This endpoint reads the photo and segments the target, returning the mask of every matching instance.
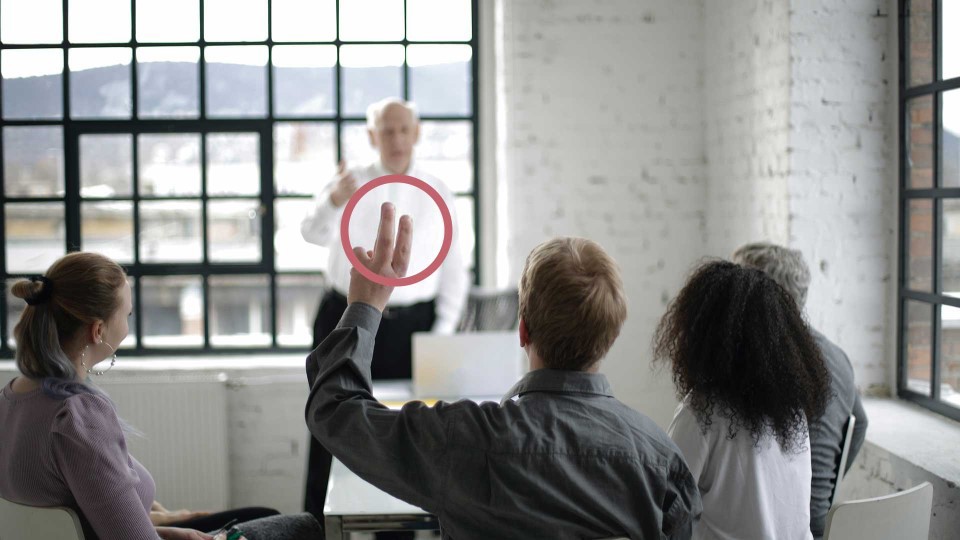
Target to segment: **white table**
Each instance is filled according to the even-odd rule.
[[[404,502],[386,493],[358,477],[337,459],[333,457],[324,508],[325,534],[327,540],[340,540],[348,537],[350,532],[365,532],[389,530],[435,530],[439,528],[436,517],[417,507]]]
[[[420,508],[399,500],[365,481],[351,471],[337,459],[333,457],[324,507],[325,534],[326,540],[341,540],[348,537],[350,532],[359,532],[411,530],[436,530],[440,528],[437,518]],[[410,382],[374,383],[373,394],[382,402],[393,408],[399,408],[403,401],[409,400],[412,394]],[[475,398],[476,401],[497,401],[499,397],[491,396],[486,398]]]

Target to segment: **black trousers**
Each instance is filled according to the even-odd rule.
[[[410,379],[412,372],[412,333],[429,331],[435,322],[435,301],[430,301],[399,308],[388,308],[384,313],[376,336],[372,366],[373,379]],[[311,437],[308,461],[304,509],[323,523],[323,510],[331,464],[331,455],[315,438]],[[313,348],[317,347],[338,324],[347,306],[347,299],[336,291],[330,290],[321,301],[314,327]]]

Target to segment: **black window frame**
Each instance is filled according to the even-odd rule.
[[[941,187],[943,135],[942,98],[944,92],[960,89],[960,76],[944,80],[942,76],[942,0],[931,0],[931,18],[932,77],[930,82],[912,85],[910,79],[910,32],[911,0],[900,0],[898,14],[899,68],[898,118],[899,136],[899,222],[897,304],[897,393],[899,397],[956,420],[960,420],[960,408],[948,404],[941,399],[941,368],[942,306],[960,307],[960,299],[942,293],[943,250],[943,201],[948,200],[960,201],[960,188]],[[910,186],[909,117],[911,100],[931,96],[934,133],[932,143],[932,182],[930,187],[914,188]],[[930,345],[930,395],[925,395],[908,387],[908,372],[907,305],[912,301],[928,306],[931,312]],[[931,292],[910,289],[909,278],[910,250],[910,204],[914,201],[930,201],[932,205],[932,262]]]
[[[63,202],[67,252],[78,251],[81,245],[81,200],[100,202],[133,201],[134,263],[122,265],[136,285],[134,292],[135,323],[130,330],[137,335],[135,346],[120,350],[126,356],[226,355],[307,351],[307,346],[279,345],[278,340],[278,280],[280,276],[323,275],[316,271],[277,270],[275,264],[274,234],[275,230],[274,209],[276,200],[311,199],[308,195],[277,194],[274,178],[274,128],[277,123],[325,122],[335,125],[335,147],[337,161],[344,156],[343,128],[345,123],[365,122],[365,116],[343,115],[342,71],[339,54],[342,45],[402,45],[405,56],[401,69],[402,99],[410,99],[410,68],[405,57],[408,45],[468,45],[471,49],[470,72],[470,113],[466,115],[421,115],[421,122],[470,122],[473,176],[472,189],[453,195],[472,198],[474,239],[473,268],[474,285],[481,281],[480,174],[479,0],[470,0],[471,36],[470,41],[418,41],[406,39],[407,0],[402,0],[405,31],[403,39],[387,41],[356,41],[340,39],[340,0],[335,0],[336,38],[332,41],[273,41],[273,0],[266,0],[267,20],[267,37],[265,41],[241,42],[209,42],[204,39],[204,0],[198,0],[200,33],[198,42],[138,42],[136,34],[137,0],[130,0],[131,39],[127,42],[73,44],[69,40],[69,0],[62,0],[62,42],[47,44],[0,44],[0,50],[31,49],[61,49],[64,61],[61,82],[62,115],[60,119],[24,120],[0,120],[0,132],[6,126],[57,126],[63,129],[64,195],[49,197],[6,197],[4,167],[0,166],[0,236],[5,244],[0,251],[0,270],[3,274],[4,299],[0,303],[0,359],[13,358],[14,352],[9,343],[13,329],[8,322],[7,281],[27,274],[6,272],[6,203]],[[260,194],[256,197],[260,202],[261,261],[248,263],[210,263],[208,256],[208,200],[255,198],[248,196],[208,196],[206,144],[200,144],[201,195],[184,198],[201,201],[203,260],[197,263],[140,263],[140,200],[154,200],[139,194],[136,137],[143,133],[223,133],[228,132],[259,133]],[[131,114],[130,119],[108,120],[74,119],[70,113],[70,86],[69,51],[74,49],[112,47],[131,48],[130,80]],[[139,118],[137,49],[149,47],[199,47],[198,101],[199,117],[193,119]],[[206,110],[206,48],[223,46],[267,46],[268,56],[266,68],[266,115],[262,117],[208,118]],[[271,345],[257,347],[212,347],[210,336],[210,277],[238,275],[266,276],[269,280],[269,301],[271,313]],[[190,347],[144,347],[142,288],[139,281],[144,277],[178,275],[198,277],[202,280],[203,306],[203,345]],[[331,115],[275,115],[273,52],[275,46],[333,45],[338,53],[334,70],[335,112]],[[129,196],[80,199],[79,139],[86,134],[130,134],[133,138],[133,193]],[[4,163],[3,144],[0,144],[0,164]],[[3,101],[3,88],[0,84],[0,105]]]

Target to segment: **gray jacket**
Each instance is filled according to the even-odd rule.
[[[864,441],[868,420],[855,385],[853,369],[847,356],[841,349],[815,330],[810,330],[819,347],[831,377],[831,397],[824,414],[818,421],[811,423],[810,430],[812,469],[811,502],[811,531],[817,539],[823,535],[827,516],[830,506],[830,498],[835,484],[845,430],[849,416],[854,415],[856,420],[846,467],[848,471]]]
[[[371,306],[359,303],[349,306],[335,331],[306,359],[311,390],[306,409],[306,422],[312,434],[335,456],[360,477],[392,495],[438,516],[445,538],[482,538],[563,539],[623,536],[646,539],[689,538],[702,509],[698,488],[677,447],[653,421],[614,399],[606,378],[601,374],[542,369],[527,373],[502,404],[465,401],[428,406],[414,401],[396,412],[377,402],[371,394],[370,364],[381,313]]]

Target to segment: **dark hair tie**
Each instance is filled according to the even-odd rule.
[[[42,282],[43,285],[40,291],[25,300],[28,305],[35,306],[44,303],[50,299],[53,288],[53,282],[45,276],[38,275],[29,277],[30,282]]]

